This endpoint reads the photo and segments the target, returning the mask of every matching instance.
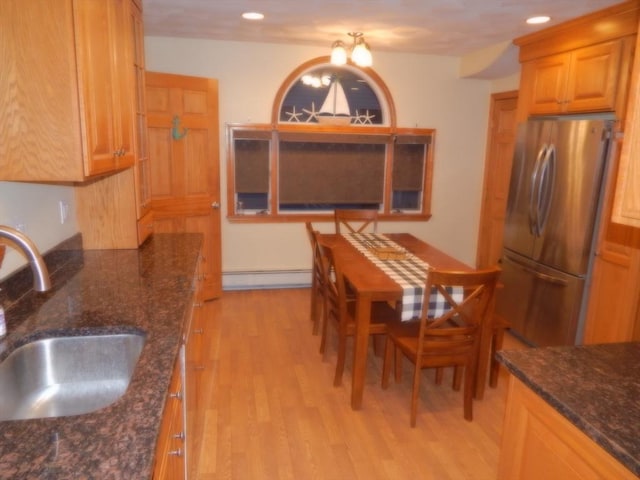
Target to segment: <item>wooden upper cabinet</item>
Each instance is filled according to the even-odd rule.
[[[51,182],[84,180],[131,166],[134,159],[133,132],[131,52],[129,48],[129,2],[122,0],[36,0],[25,2],[18,0],[4,0],[0,20],[3,47],[1,57],[3,73],[0,77],[0,91],[4,97],[0,105],[0,148],[0,180],[38,181]]]
[[[629,98],[626,121],[625,135],[623,141],[613,207],[612,222],[632,227],[636,230],[640,229],[640,161],[638,157],[640,153],[640,107],[638,103],[640,99],[640,54],[635,59],[630,83]],[[640,46],[640,40],[636,45],[636,52]]]
[[[132,140],[122,141],[123,146],[133,142],[133,149],[130,154],[135,166],[101,178],[96,181],[79,184],[75,187],[77,221],[83,236],[84,249],[125,248],[136,248],[146,240],[153,232],[153,222],[150,201],[150,191],[149,152],[147,136],[146,105],[144,93],[144,79],[145,73],[142,11],[137,3],[132,0],[128,0],[131,6],[120,10],[126,14],[126,28],[119,36],[126,44],[122,47],[128,56],[126,68],[122,68],[121,79],[132,80],[133,89],[126,89],[122,86],[119,91],[131,93],[119,97],[123,103],[122,109],[128,111],[134,124],[125,131],[131,133]],[[100,155],[106,165],[109,160],[107,155]],[[94,145],[106,145],[108,138],[104,138],[105,142],[98,142]],[[127,154],[118,159],[129,162]],[[100,132],[109,132],[108,124]],[[104,107],[108,111],[110,107],[107,103]],[[116,103],[111,112],[115,111]]]
[[[85,169],[87,176],[104,173],[133,165],[134,154],[133,147],[133,124],[131,106],[133,101],[130,72],[131,62],[128,39],[130,34],[128,9],[126,0],[111,0],[107,1],[93,0],[78,0],[74,4],[76,23],[76,46],[78,53],[78,68],[81,104],[85,113],[85,139],[86,144]]]
[[[629,76],[638,24],[638,0],[631,0],[516,39],[514,43],[520,47],[521,79],[518,113],[518,121],[525,121],[530,115],[569,114],[610,111],[622,117],[625,111]]]
[[[622,40],[616,40],[568,52],[533,60],[523,65],[523,70],[531,77],[530,106],[529,113],[534,114],[545,114],[599,111],[614,111],[616,104],[616,97],[622,50]]]

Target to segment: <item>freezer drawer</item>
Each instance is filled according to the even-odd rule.
[[[535,346],[572,345],[576,343],[585,278],[572,276],[538,264],[512,252],[505,251],[501,263],[502,272],[501,281],[503,288],[498,289],[496,296],[496,312],[511,322],[513,332],[528,343]]]

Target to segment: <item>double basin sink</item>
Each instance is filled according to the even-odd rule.
[[[145,342],[145,334],[133,333],[118,333],[104,335],[70,336],[40,339],[21,346],[15,350],[0,363],[0,421],[78,415],[92,412],[112,404],[126,392]]]

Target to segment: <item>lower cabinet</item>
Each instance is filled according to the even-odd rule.
[[[154,480],[179,480],[185,478],[186,460],[184,385],[183,379],[184,363],[184,347],[183,347],[174,367],[168,392],[156,450],[156,458],[153,477]]]
[[[203,282],[202,259],[200,256],[193,282],[193,297],[192,306],[185,314],[183,341],[179,356],[174,367],[156,449],[156,459],[153,480],[178,480],[188,478],[195,478],[198,459],[198,439],[201,435],[203,408],[201,398],[202,394],[203,376],[205,369],[205,358],[203,353],[204,321],[202,314],[202,288]]]
[[[511,376],[507,402],[498,472],[498,480],[531,480],[548,479],[581,480],[601,478],[622,480],[638,478],[620,463],[519,380]]]

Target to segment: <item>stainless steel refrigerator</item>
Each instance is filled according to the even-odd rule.
[[[511,176],[505,223],[503,255],[501,261],[503,287],[496,293],[496,312],[511,322],[513,332],[527,343],[538,346],[581,344],[585,299],[594,251],[594,234],[598,220],[612,127],[614,119],[606,115],[596,115],[588,117],[533,118],[519,128]]]

